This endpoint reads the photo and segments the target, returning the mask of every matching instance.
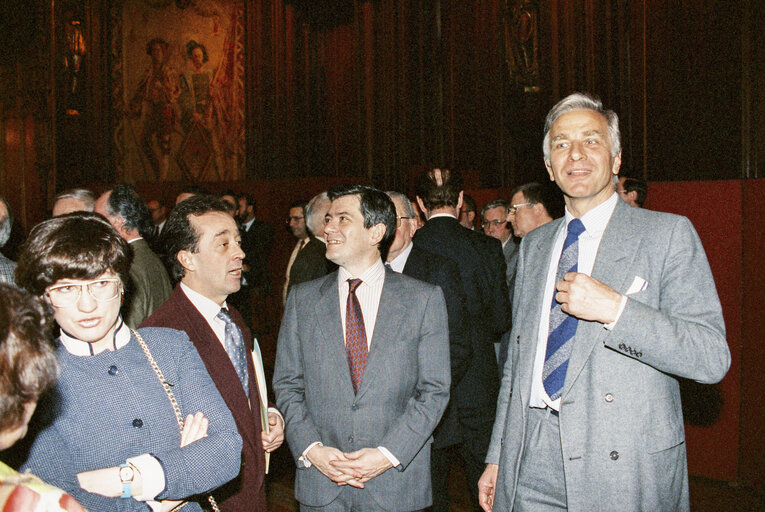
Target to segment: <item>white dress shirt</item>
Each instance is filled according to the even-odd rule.
[[[530,399],[530,407],[541,408],[549,407],[555,411],[559,411],[561,398],[552,401],[544,388],[542,375],[545,358],[549,328],[549,319],[558,265],[563,246],[567,233],[568,224],[575,218],[566,207],[565,216],[565,221],[560,227],[556,235],[556,239],[551,252],[542,304],[537,345],[533,369]],[[578,237],[578,272],[590,276],[592,271],[603,234],[619,199],[615,192],[609,199],[586,213],[580,218],[585,227],[585,231]],[[605,328],[612,329],[623,311],[627,299],[623,295],[621,305],[615,321],[609,324],[604,324]]]

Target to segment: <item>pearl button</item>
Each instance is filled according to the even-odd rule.
[[[612,394],[611,393],[607,393],[605,396],[605,401],[609,403],[613,402],[614,398]]]

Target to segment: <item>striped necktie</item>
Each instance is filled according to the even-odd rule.
[[[573,339],[575,335],[578,323],[578,319],[563,312],[560,305],[555,299],[555,290],[554,290],[549,322],[549,327],[545,358],[542,375],[544,388],[550,398],[554,401],[561,396],[569,360],[573,346]],[[558,266],[555,283],[563,279],[564,275],[569,272],[577,272],[578,264],[578,237],[586,230],[580,219],[576,218],[569,223],[567,232]]]

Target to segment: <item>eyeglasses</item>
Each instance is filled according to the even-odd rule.
[[[289,224],[294,221],[294,222],[298,222],[304,219],[304,217],[302,216],[290,216],[285,220],[286,224]]]
[[[537,203],[529,202],[525,202],[527,203],[523,203],[512,205],[508,210],[508,214],[510,215],[514,215],[516,214],[518,209],[523,206],[531,206]]]
[[[499,220],[486,221],[482,222],[482,226],[484,229],[492,227],[496,228],[503,224],[504,224],[508,221],[501,219],[497,219]]]
[[[406,220],[413,219],[416,217],[406,216],[397,216],[397,227],[400,227],[402,222],[402,220]]]
[[[81,296],[83,288],[86,288],[91,297],[98,302],[110,302],[120,296],[121,292],[121,284],[119,278],[110,278],[91,281],[83,283],[72,283],[49,287],[46,292],[52,306],[59,308],[71,307],[77,304]]]

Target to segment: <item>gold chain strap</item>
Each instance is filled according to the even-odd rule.
[[[142,337],[136,330],[130,329],[132,333],[137,339],[149,362],[153,370],[157,376],[173,408],[180,431],[182,432],[184,424],[183,416],[169,384],[166,380],[161,370],[152,355],[148,347]],[[213,512],[221,512],[214,497],[210,493],[208,500],[212,508]]]

